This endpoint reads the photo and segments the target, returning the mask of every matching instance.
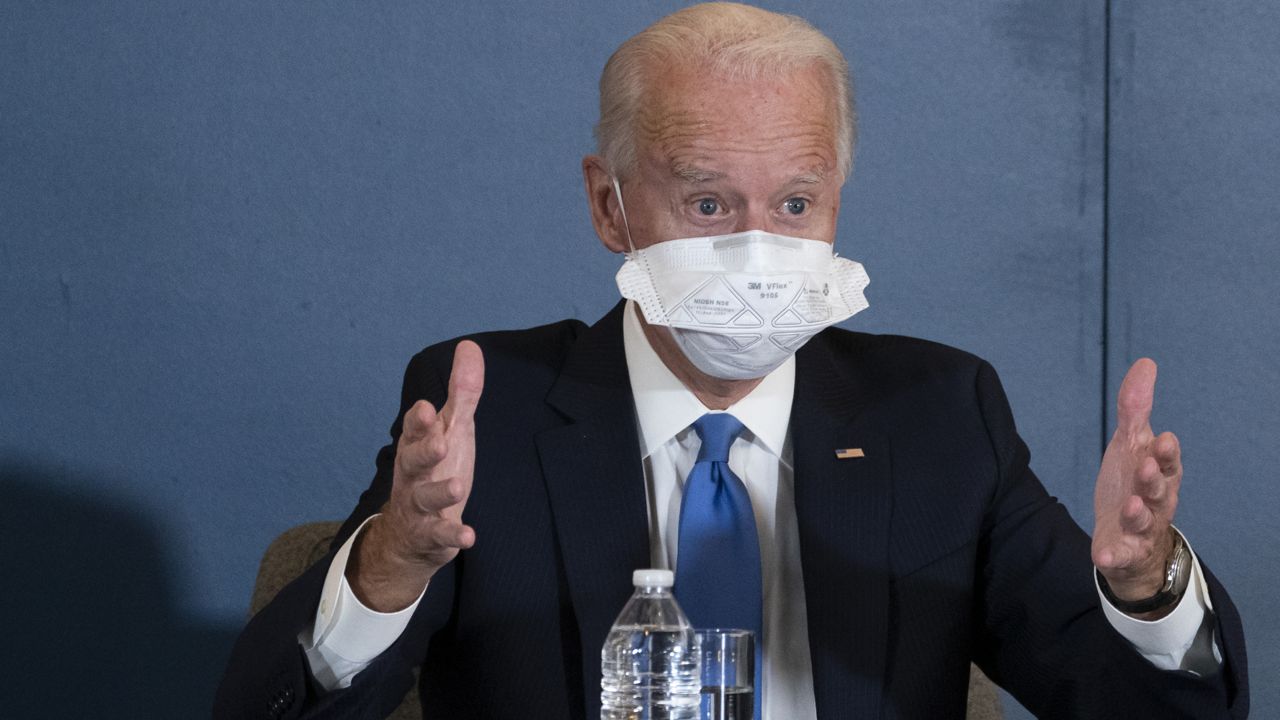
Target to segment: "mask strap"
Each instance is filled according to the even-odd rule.
[[[636,250],[629,231],[629,224],[626,213],[619,182],[616,176],[611,176],[613,186],[624,224],[625,231],[631,251],[631,256],[636,255]]]

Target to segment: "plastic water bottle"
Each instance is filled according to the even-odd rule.
[[[698,720],[701,682],[698,642],[689,622],[670,591],[674,580],[672,571],[647,569],[633,572],[634,592],[613,625],[602,650],[602,720]]]

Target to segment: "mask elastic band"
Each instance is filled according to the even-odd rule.
[[[636,254],[636,250],[630,234],[628,222],[619,182],[616,176],[611,176],[611,179],[624,223],[624,227],[632,257]]]

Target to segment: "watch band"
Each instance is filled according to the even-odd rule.
[[[1111,589],[1104,576],[1095,568],[1095,574],[1100,588],[1105,598],[1120,611],[1129,614],[1140,614],[1155,611],[1176,603],[1184,594],[1189,582],[1191,558],[1186,544],[1180,532],[1170,526],[1175,535],[1175,546],[1166,569],[1165,584],[1153,595],[1144,599],[1133,601],[1128,601],[1118,598]]]

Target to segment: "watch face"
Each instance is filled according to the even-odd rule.
[[[1189,550],[1179,535],[1177,546],[1169,570],[1166,587],[1177,595],[1181,595],[1187,587],[1191,568],[1191,560]]]

